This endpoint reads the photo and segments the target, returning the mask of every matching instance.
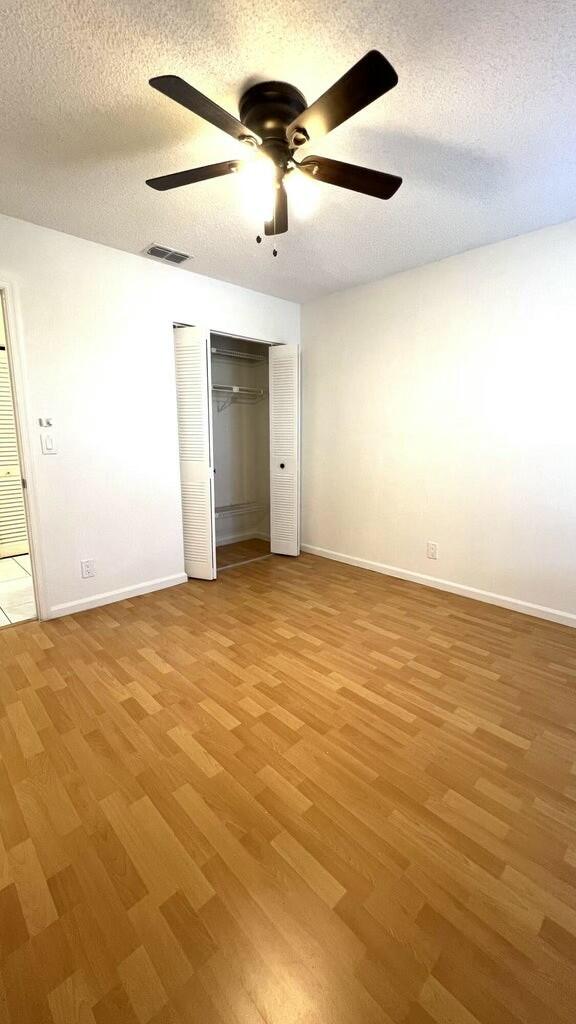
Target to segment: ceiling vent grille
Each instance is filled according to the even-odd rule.
[[[192,258],[189,254],[184,253],[180,251],[174,250],[160,244],[154,243],[147,248],[144,252],[145,255],[158,261],[174,265],[180,265]]]

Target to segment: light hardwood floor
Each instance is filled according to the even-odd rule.
[[[69,618],[0,631],[0,1024],[391,1024],[572,1024],[576,1018],[576,633],[562,627],[310,556],[296,560],[272,558],[223,574],[216,583],[193,583]]]
[[[262,558],[270,555],[270,542],[259,538],[251,538],[246,540],[233,542],[219,546],[216,550],[217,569],[229,568],[258,558]]]

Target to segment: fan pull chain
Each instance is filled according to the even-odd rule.
[[[261,245],[263,240],[261,235],[257,235],[256,238],[256,243],[260,245],[260,243]],[[272,251],[272,256],[276,258],[278,255],[278,251],[275,246]]]

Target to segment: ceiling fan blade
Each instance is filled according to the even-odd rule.
[[[373,196],[380,199],[390,199],[396,192],[402,183],[402,178],[394,175],[324,157],[308,156],[297,164],[299,169],[316,180]]]
[[[153,178],[147,180],[146,184],[155,189],[161,191],[168,190],[228,174],[234,172],[239,166],[237,161],[225,161],[222,162]]]
[[[272,218],[265,223],[265,235],[277,235],[288,231],[288,208],[287,195],[284,184],[281,180],[277,185],[275,192],[275,206]]]
[[[371,50],[363,57],[318,99],[307,108],[289,125],[287,132],[289,140],[298,129],[303,129],[310,140],[326,134],[395,86],[399,79],[393,67],[379,51]]]
[[[262,141],[258,135],[248,129],[236,118],[179,77],[172,75],[164,75],[150,79],[149,84],[157,90],[228,134],[241,141],[249,139],[258,144]]]

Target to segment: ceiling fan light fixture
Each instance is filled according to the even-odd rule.
[[[290,139],[290,146],[293,148],[297,148],[309,141],[309,136],[307,132],[304,128],[298,126],[291,132]]]
[[[284,181],[289,200],[290,212],[299,220],[307,220],[313,216],[317,209],[321,191],[311,177],[301,171],[295,164],[292,169],[285,175]]]
[[[272,160],[259,151],[254,157],[239,164],[237,170],[237,178],[240,194],[240,198],[243,211],[250,223],[256,222],[260,224],[270,220],[274,209],[275,193],[277,185],[276,168]]]
[[[298,198],[300,216],[313,206],[312,202],[299,179],[304,177],[381,199],[391,199],[403,181],[398,176],[324,157],[309,155],[298,161],[293,158],[297,149],[334,129],[394,87],[399,79],[395,70],[380,52],[372,49],[314,102],[308,106],[302,93],[293,84],[277,81],[255,83],[243,93],[239,105],[239,120],[176,75],[164,75],[149,80],[152,87],[246,145],[247,160],[240,163],[241,201],[251,220],[257,216],[264,224],[264,233],[269,236],[284,234],[288,229],[289,214],[286,182]],[[238,161],[222,161],[218,163],[148,179],[147,184],[156,190],[163,191],[231,174],[238,169]]]

